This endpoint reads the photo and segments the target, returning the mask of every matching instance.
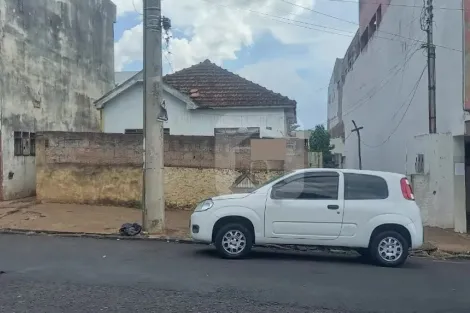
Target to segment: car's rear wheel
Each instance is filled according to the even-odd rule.
[[[409,245],[406,239],[399,233],[395,231],[385,231],[376,235],[372,240],[370,247],[370,254],[375,262],[379,265],[387,267],[397,267],[403,265],[407,259],[409,254]]]
[[[253,243],[253,235],[244,225],[235,223],[222,226],[217,233],[216,237],[214,242],[218,252],[222,257],[227,258],[233,259],[242,258],[248,255],[252,249]]]

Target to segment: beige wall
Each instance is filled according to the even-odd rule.
[[[59,166],[38,168],[37,174],[37,199],[44,202],[74,203],[97,204],[136,207],[140,207],[142,182],[142,171],[140,167],[132,166],[80,166],[70,164]],[[165,197],[167,209],[191,209],[200,201],[216,195],[231,193],[230,188],[235,180],[242,172],[229,169],[205,169],[165,167]],[[280,175],[280,172],[255,172],[254,174],[260,182],[265,181],[274,175]]]
[[[37,135],[36,190],[38,200],[48,202],[102,204],[139,207],[141,199],[142,165],[142,137],[138,135],[95,133],[46,132]],[[288,147],[297,147],[297,151],[287,147],[285,160],[261,160],[251,161],[251,145],[241,147],[232,139],[215,139],[210,137],[165,136],[165,196],[167,208],[191,208],[203,199],[217,195],[231,193],[230,189],[237,178],[249,169],[254,176],[257,182],[261,183],[274,176],[278,176],[285,170],[306,167],[307,158],[302,144],[288,145]]]

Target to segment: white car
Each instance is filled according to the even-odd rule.
[[[419,248],[423,243],[423,227],[419,208],[415,202],[413,193],[409,181],[404,175],[385,172],[342,169],[304,169],[291,172],[279,178],[269,181],[251,193],[224,195],[205,200],[198,205],[191,217],[190,229],[193,240],[205,243],[214,243],[219,253],[226,258],[240,258],[246,256],[254,245],[278,244],[322,246],[354,249],[382,266],[400,266],[406,261],[410,249]]]

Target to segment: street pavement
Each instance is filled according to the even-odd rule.
[[[413,312],[437,313],[470,312],[470,263],[442,261],[413,258],[404,268],[388,269],[366,264],[353,257],[279,252],[265,249],[258,250],[249,260],[225,260],[217,258],[212,247],[197,245],[151,241],[108,240],[44,236],[0,235],[0,274],[0,308],[0,312],[66,313],[87,312],[253,312],[366,313]]]

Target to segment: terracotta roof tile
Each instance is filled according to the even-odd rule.
[[[194,102],[201,107],[221,107],[244,106],[287,106],[295,108],[297,102],[263,87],[239,76],[214,64],[208,60],[202,62],[172,74],[167,75],[163,78],[165,83],[177,90],[191,97]]]

